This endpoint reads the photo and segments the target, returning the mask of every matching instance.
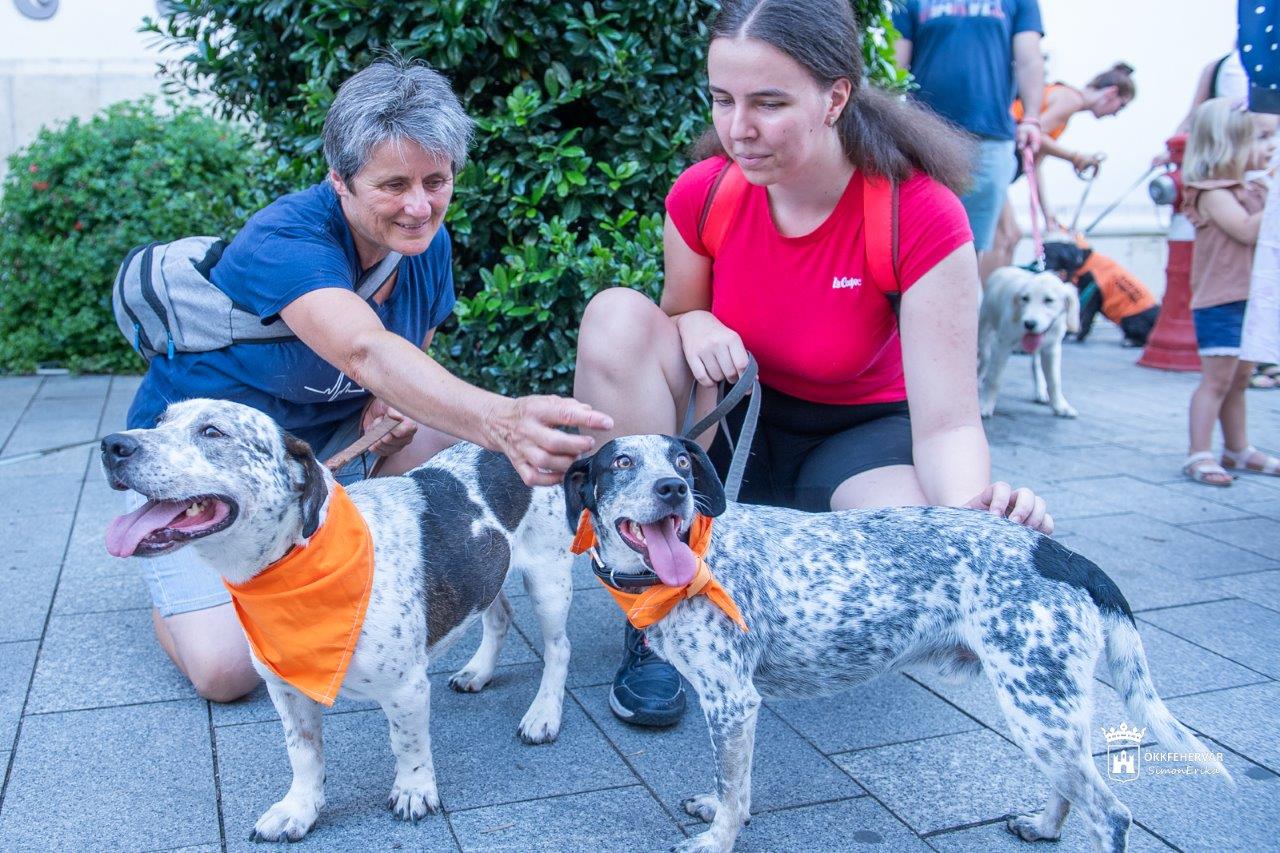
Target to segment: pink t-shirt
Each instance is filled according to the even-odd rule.
[[[864,270],[862,181],[855,174],[830,216],[811,233],[798,237],[783,237],[771,221],[766,187],[750,186],[712,267],[712,314],[740,335],[759,363],[761,382],[784,393],[813,402],[844,405],[902,401],[906,396],[897,321],[889,302]],[[920,172],[900,186],[898,269],[903,292],[947,255],[973,238],[964,209],[951,191]],[[710,257],[696,230],[709,191],[726,160],[715,156],[690,166],[676,181],[666,199],[666,211],[688,246],[695,252]]]

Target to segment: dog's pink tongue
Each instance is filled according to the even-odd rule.
[[[650,561],[655,572],[664,584],[673,587],[683,587],[691,582],[696,572],[696,558],[689,546],[677,538],[677,526],[675,517],[669,517],[660,522],[641,525]]]
[[[1029,332],[1024,334],[1021,340],[1021,344],[1025,352],[1030,353],[1035,353],[1040,347],[1044,336],[1043,333],[1033,333]]]
[[[186,511],[188,502],[150,500],[136,510],[113,520],[109,525],[106,532],[106,547],[109,553],[117,557],[128,557],[133,555],[141,541],[156,530],[171,526],[176,519]]]

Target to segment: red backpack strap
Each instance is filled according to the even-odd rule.
[[[864,246],[866,257],[866,268],[878,289],[893,301],[902,293],[897,264],[899,250],[898,213],[899,192],[897,183],[881,177],[874,177],[863,174],[864,227]]]
[[[717,177],[708,194],[698,224],[698,234],[701,241],[713,258],[718,254],[750,185],[740,167],[730,159]]]

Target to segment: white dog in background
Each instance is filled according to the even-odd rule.
[[[1036,391],[1036,402],[1048,403],[1056,416],[1074,418],[1078,413],[1067,401],[1062,392],[1061,373],[1061,345],[1065,335],[1079,331],[1079,301],[1076,288],[1048,272],[1034,273],[1022,268],[1009,266],[996,269],[987,280],[981,308],[979,331],[979,382],[981,415],[985,418],[993,415],[1003,370],[1010,353],[1016,345],[1032,355],[1032,368]]]

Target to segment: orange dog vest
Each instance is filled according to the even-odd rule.
[[[695,575],[687,586],[673,587],[662,584],[651,586],[638,593],[629,593],[618,589],[598,578],[635,628],[644,629],[663,619],[681,601],[703,594],[745,632],[749,629],[731,596],[712,575],[704,557],[710,543],[713,519],[698,513],[690,526],[689,545],[697,559]],[[573,553],[580,554],[597,546],[598,541],[591,523],[589,511],[583,510],[571,549]]]
[[[357,642],[369,601],[373,577],[373,543],[367,525],[341,485],[333,486],[325,521],[305,545],[296,547],[249,581],[237,585],[223,580],[254,655],[275,674],[315,701],[331,707],[337,697]]]

